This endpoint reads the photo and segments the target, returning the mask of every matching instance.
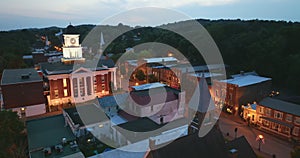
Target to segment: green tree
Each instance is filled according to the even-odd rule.
[[[146,76],[142,70],[137,70],[135,77],[140,81],[141,81],[145,80]]]
[[[138,55],[138,59],[147,58],[151,58],[152,56],[151,52],[148,50],[145,50],[141,51]]]
[[[155,75],[152,74],[148,75],[148,77],[149,83],[158,82],[158,80]]]
[[[0,157],[7,158],[15,157],[18,158],[27,157],[26,155],[27,143],[26,136],[24,133],[24,124],[19,119],[19,117],[16,112],[8,111],[0,111],[0,140],[1,138],[0,145]]]
[[[300,156],[300,148],[298,148],[300,147],[296,148],[292,151],[291,152],[291,158],[299,158]]]

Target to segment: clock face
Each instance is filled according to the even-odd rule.
[[[76,39],[75,38],[71,38],[70,41],[71,44],[75,44],[76,43]]]

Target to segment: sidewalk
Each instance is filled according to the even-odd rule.
[[[240,117],[231,115],[224,113],[220,114],[220,118],[223,118],[222,124],[224,137],[228,139],[229,140],[234,139],[234,128],[238,127],[238,136],[244,135],[247,139],[256,154],[262,157],[272,158],[274,153],[275,155],[276,153],[276,158],[283,158],[290,157],[290,153],[289,153],[292,148],[293,145],[289,140],[280,138],[274,134],[265,131],[254,127],[252,126],[248,126],[247,122],[244,122]],[[258,135],[261,134],[265,137],[265,144],[262,145],[262,150],[258,152],[258,144],[256,140],[257,135]],[[229,134],[231,135],[227,136],[227,132],[231,133]]]
[[[244,125],[248,124],[244,121],[238,116],[232,115],[233,114],[228,114],[224,112],[221,112],[220,117],[224,117],[229,119],[239,124],[246,124]]]
[[[257,148],[256,148],[252,146],[253,151],[255,152],[257,156],[265,158],[273,158],[272,155],[261,150],[260,152]],[[228,137],[227,133],[222,131],[224,138],[228,140],[229,141],[231,141],[235,139],[233,135],[229,135]]]

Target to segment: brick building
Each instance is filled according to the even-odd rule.
[[[45,95],[47,95],[47,101],[50,106],[55,105],[59,105],[67,103],[79,103],[91,100],[101,96],[108,95],[112,89],[116,89],[116,67],[114,66],[114,62],[110,59],[100,60],[86,60],[83,56],[82,46],[79,42],[79,37],[81,37],[73,25],[69,25],[63,35],[64,39],[63,50],[63,57],[61,58],[61,62],[54,63],[50,62],[40,63],[40,68],[44,79],[45,89]]]
[[[257,124],[260,125],[260,128],[271,132],[284,137],[300,141],[300,105],[268,97],[259,102],[256,108],[256,112]]]
[[[1,86],[3,98],[3,109],[10,109],[17,112],[21,117],[27,117],[42,114],[46,112],[45,103],[45,99],[43,95],[43,80],[38,74],[36,70],[32,68],[26,69],[4,69],[1,82]]]
[[[241,74],[233,75],[231,79],[223,80],[219,81],[215,81],[214,84],[212,91],[212,95],[214,99],[214,100],[219,106],[223,108],[227,108],[227,111],[230,112],[234,113],[237,111],[239,111],[235,114],[240,114],[242,109],[241,108],[242,105],[247,105],[248,103],[252,103],[255,101],[257,102],[269,95],[271,91],[272,84],[272,80],[271,78],[263,77],[250,73],[249,74],[241,72]]]

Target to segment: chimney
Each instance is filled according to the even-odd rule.
[[[150,137],[149,140],[149,148],[152,150],[154,150],[156,146],[155,143],[156,142],[155,138]]]
[[[238,150],[234,148],[233,147],[230,151],[229,149],[229,157],[232,158],[238,158]]]

